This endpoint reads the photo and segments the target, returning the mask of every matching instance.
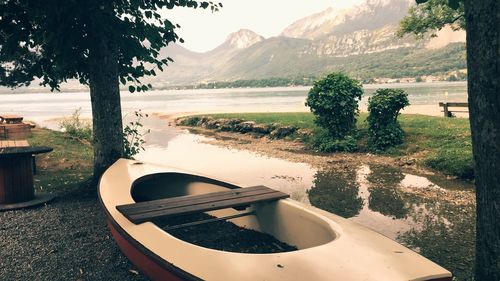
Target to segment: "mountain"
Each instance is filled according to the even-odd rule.
[[[318,76],[334,70],[345,71],[359,78],[418,76],[423,75],[448,73],[465,67],[465,47],[463,43],[447,44],[451,42],[464,42],[463,35],[458,36],[450,30],[442,32],[438,38],[429,38],[417,41],[411,36],[400,38],[395,35],[400,21],[406,14],[414,0],[367,0],[363,4],[347,9],[328,8],[324,11],[298,20],[285,28],[279,36],[266,39],[250,30],[243,29],[229,35],[223,43],[213,50],[205,53],[196,53],[176,45],[170,46],[161,52],[172,57],[175,61],[167,70],[151,81],[163,85],[191,84],[210,81],[225,81],[281,77],[285,78]],[[435,61],[430,62],[427,58],[431,58]]]
[[[283,31],[281,35],[288,37],[310,39],[314,41],[308,51],[319,56],[336,57],[342,57],[346,56],[380,52],[395,49],[409,47],[413,47],[424,43],[415,40],[408,36],[403,38],[399,38],[395,36],[400,21],[406,14],[413,1],[401,0],[368,0],[366,3],[349,9],[337,10],[332,7],[320,13],[298,20]]]
[[[341,10],[331,7],[324,11],[301,19],[288,26],[281,34],[281,36],[296,38],[317,39],[327,36],[341,36],[362,30],[370,32],[389,25],[397,25],[400,20],[406,15],[409,8],[414,0],[369,0],[361,5],[355,6],[351,8]]]
[[[224,43],[220,46],[219,47],[227,48],[231,48],[242,49],[249,47],[254,44],[264,40],[264,37],[263,37],[259,35],[254,32],[247,29],[241,29],[238,31],[230,34],[226,39]]]
[[[164,58],[169,57],[173,59],[175,63],[172,63],[155,77],[146,78],[146,82],[154,84],[155,87],[159,88],[171,85],[179,85],[199,82],[206,80],[206,78],[223,66],[231,59],[236,56],[240,51],[266,39],[252,31],[245,29],[239,31],[229,34],[224,42],[216,48],[206,53],[200,53],[191,51],[177,44],[172,44],[161,50],[160,57]]]

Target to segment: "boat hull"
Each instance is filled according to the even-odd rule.
[[[146,254],[145,249],[142,249],[137,243],[133,243],[131,237],[127,237],[128,235],[108,217],[107,224],[114,239],[121,251],[129,260],[133,264],[146,276],[152,280],[157,281],[171,281],[194,280],[201,280],[193,276],[189,277],[186,273],[181,273],[179,269],[174,269],[159,258],[154,259],[152,254]],[[180,276],[185,275],[184,278]]]

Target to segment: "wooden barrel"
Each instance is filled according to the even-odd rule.
[[[23,155],[4,157],[0,158],[0,204],[10,204],[23,202],[32,200],[34,198],[33,175],[33,167],[31,154],[23,154]]]

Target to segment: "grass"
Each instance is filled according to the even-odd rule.
[[[217,114],[209,115],[217,119],[222,118],[238,118],[250,121],[254,121],[257,123],[279,123],[286,126],[294,126],[300,128],[309,128],[314,127],[314,117],[311,113],[301,112],[294,112],[288,113],[239,113]]]
[[[399,117],[399,121],[405,133],[405,143],[383,152],[383,154],[397,157],[407,156],[415,158],[422,164],[430,168],[458,178],[467,179],[473,179],[473,171],[472,150],[469,120],[464,118],[449,118],[404,114]],[[245,113],[219,114],[209,115],[215,118],[237,118],[258,123],[279,123],[283,125],[312,129],[318,131],[317,127],[314,123],[314,115],[305,111],[301,113]],[[364,152],[371,151],[367,145],[368,133],[368,125],[365,121],[368,114],[362,112],[358,118],[357,126],[359,135],[358,146],[359,151]]]
[[[93,152],[90,144],[79,141],[65,133],[37,128],[32,130],[33,134],[28,140],[31,145],[36,146],[48,146],[54,149],[52,152],[37,156],[37,167],[38,172],[34,179],[36,190],[50,192],[54,193],[70,191],[83,185],[88,183],[92,173],[92,166]]]

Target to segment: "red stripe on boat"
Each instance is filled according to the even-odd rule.
[[[143,273],[152,280],[173,281],[181,281],[184,280],[175,275],[171,272],[164,268],[159,265],[153,260],[140,251],[125,238],[119,232],[108,219],[108,225],[115,240],[123,254],[125,254],[130,261]]]

